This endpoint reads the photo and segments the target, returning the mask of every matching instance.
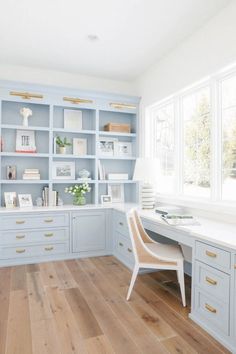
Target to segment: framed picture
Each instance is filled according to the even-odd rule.
[[[16,192],[4,192],[4,196],[5,206],[7,208],[12,208],[16,207]]]
[[[64,109],[64,129],[75,131],[73,130],[78,131],[82,130],[82,111],[78,110],[68,109]]]
[[[124,185],[122,184],[108,184],[108,195],[110,195],[113,203],[123,203],[124,201]]]
[[[127,157],[131,157],[132,155],[132,143],[130,142],[124,142],[118,141],[115,146],[115,155],[118,156]]]
[[[99,143],[99,147],[98,145],[99,151],[99,155],[104,156],[114,156],[115,152],[115,146],[118,141],[118,139],[107,138],[103,137],[104,138],[100,138]]]
[[[101,204],[104,205],[110,204],[112,203],[112,199],[111,195],[101,195]]]
[[[73,154],[79,156],[83,155],[87,155],[87,139],[83,138],[73,138]]]
[[[31,207],[33,206],[31,194],[18,194],[19,206],[22,207]]]
[[[53,161],[53,165],[52,176],[53,179],[66,179],[64,180],[71,179],[75,179],[75,162],[61,161]]]
[[[27,153],[34,153],[36,152],[35,137],[35,133],[34,131],[24,130],[17,130],[16,133],[16,152]]]

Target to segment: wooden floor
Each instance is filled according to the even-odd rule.
[[[130,301],[126,302],[125,298],[131,274],[126,268],[113,257],[101,257],[87,259],[45,263],[34,265],[0,268],[0,354],[33,354],[108,353],[135,354],[140,353],[150,354],[179,353],[202,353],[207,354],[230,353],[188,318],[189,308],[184,309],[181,305],[178,287],[176,283],[175,273],[169,272],[161,272],[139,276]],[[186,279],[188,303],[190,298],[190,279]]]

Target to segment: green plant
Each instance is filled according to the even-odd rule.
[[[68,143],[66,136],[63,140],[58,136],[56,138],[56,144],[60,147],[64,147],[73,145],[69,142]]]
[[[81,197],[79,196],[84,196],[86,193],[91,191],[91,188],[88,183],[82,183],[84,184],[76,185],[68,187],[65,188],[65,193],[68,193],[73,195],[74,196]]]

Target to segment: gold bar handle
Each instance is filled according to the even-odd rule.
[[[11,90],[10,95],[15,96],[21,97],[23,99],[29,99],[29,100],[33,98],[42,99],[43,99],[43,95],[39,94],[32,93],[26,92],[20,92],[12,91]]]
[[[26,222],[23,220],[16,220],[16,224],[24,224]]]
[[[210,251],[206,250],[206,255],[210,257],[215,258],[217,257],[217,254]]]
[[[74,104],[89,103],[93,103],[93,101],[89,99],[73,98],[67,97],[63,97],[63,100]]]
[[[122,246],[123,248],[123,243],[119,242],[119,246]]]
[[[45,219],[44,222],[49,223],[53,222],[53,219]]]
[[[208,311],[212,313],[216,313],[217,311],[215,308],[206,303],[205,306],[205,307]]]
[[[52,246],[48,247],[45,247],[45,251],[51,251],[55,248]]]
[[[43,235],[46,237],[51,237],[55,234],[51,233],[47,233]]]
[[[208,277],[205,278],[206,282],[207,282],[212,285],[217,285],[217,281],[212,279]]]
[[[25,237],[25,235],[16,235],[16,239],[24,239]]]
[[[137,108],[136,105],[123,103],[119,103],[111,102],[110,105],[112,108],[121,109],[135,109]]]
[[[128,250],[127,248],[128,252],[132,253],[132,249],[128,248]]]
[[[16,253],[20,253],[18,254],[23,253],[27,250],[23,249],[18,249],[17,248]]]

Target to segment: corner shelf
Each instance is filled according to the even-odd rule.
[[[127,133],[113,132],[103,131],[99,131],[99,136],[121,137],[127,137],[134,138],[136,137],[136,133]]]
[[[96,131],[94,130],[81,130],[75,131],[77,130],[72,130],[61,128],[53,128],[53,132],[64,133],[79,134],[83,134],[90,135],[88,134],[95,135],[96,133]]]
[[[94,159],[97,157],[94,155],[87,155],[79,156],[71,154],[53,154],[52,156],[53,158],[66,159]]]

